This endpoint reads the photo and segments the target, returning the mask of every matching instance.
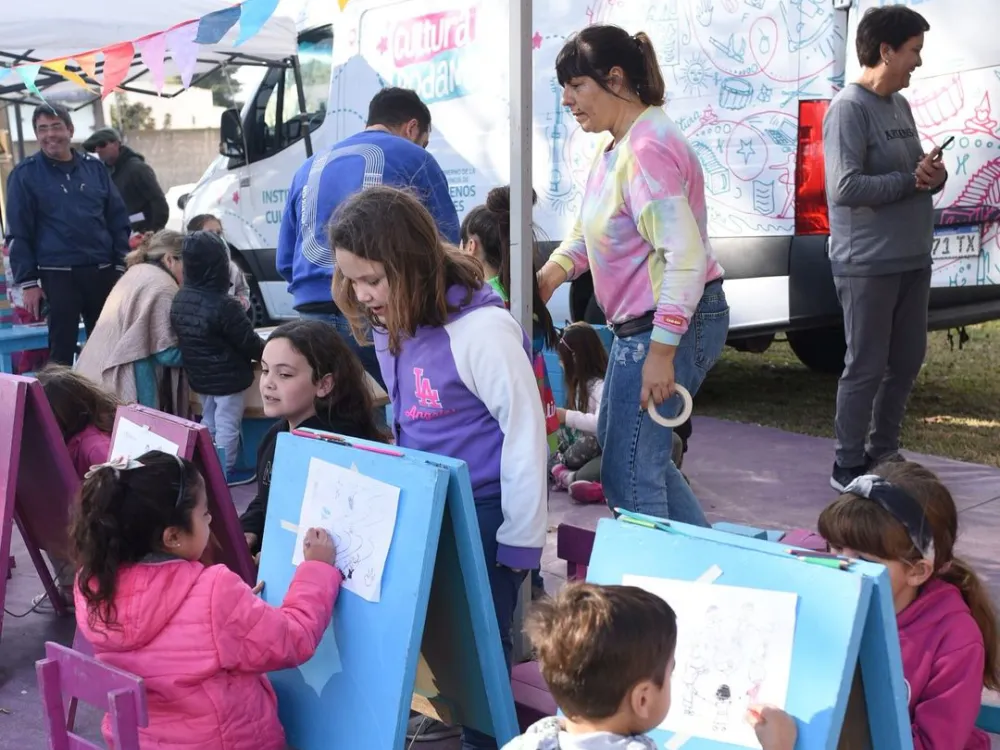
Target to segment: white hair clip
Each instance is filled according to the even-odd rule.
[[[118,456],[102,464],[92,465],[83,478],[88,479],[102,469],[109,468],[114,471],[116,479],[119,477],[121,471],[131,470],[144,465],[125,456]]]

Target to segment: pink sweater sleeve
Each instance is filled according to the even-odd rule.
[[[911,725],[914,750],[963,750],[970,747],[969,740],[975,730],[975,723],[979,712],[982,692],[985,652],[982,644],[971,644],[942,655],[934,660],[932,676],[913,707]]]
[[[221,566],[211,597],[212,628],[222,669],[246,672],[265,672],[298,666],[311,658],[332,616],[334,604],[342,581],[342,574],[333,566],[319,561],[306,561],[299,565],[280,607],[273,607],[254,594],[249,586],[233,572]]]

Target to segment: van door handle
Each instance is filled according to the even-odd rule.
[[[251,186],[251,181],[250,177],[242,177],[239,184],[241,188],[245,188]]]

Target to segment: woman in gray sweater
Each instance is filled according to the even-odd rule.
[[[847,351],[837,396],[836,423],[837,453],[830,484],[839,491],[877,462],[896,458],[906,403],[925,356],[934,222],[933,194],[942,188],[947,176],[938,147],[925,155],[909,104],[899,92],[909,85],[912,72],[920,65],[927,20],[908,7],[898,5],[868,9],[857,28],[857,52],[863,73],[834,98],[824,121],[826,184],[830,221],[830,257],[834,281],[843,310]]]

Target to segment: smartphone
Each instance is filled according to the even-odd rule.
[[[943,153],[946,148],[955,140],[955,136],[949,136],[944,142],[941,146],[937,148],[935,157],[933,161],[939,161],[943,157]]]

